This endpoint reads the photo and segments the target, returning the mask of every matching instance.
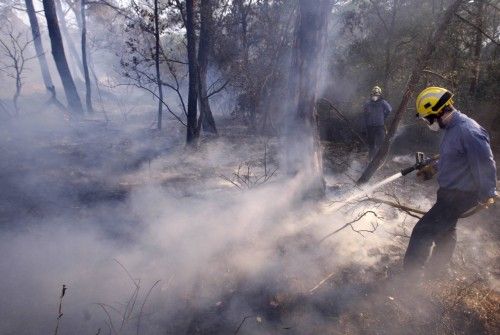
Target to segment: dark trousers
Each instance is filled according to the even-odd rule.
[[[409,270],[422,269],[427,259],[429,258],[428,262],[425,267],[428,273],[438,272],[445,269],[453,254],[456,243],[456,226],[458,218],[465,212],[477,204],[476,195],[472,192],[467,192],[440,188],[437,193],[437,201],[433,206],[417,223],[413,229],[408,247],[405,255],[404,262],[405,270]],[[432,255],[429,256],[433,244]]]
[[[375,155],[382,144],[384,140],[385,136],[385,127],[383,126],[367,126],[367,140],[369,148],[369,159],[372,159]]]

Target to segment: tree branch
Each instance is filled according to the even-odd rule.
[[[475,24],[469,21],[457,13],[455,13],[455,16],[465,23],[477,30],[486,37],[498,46],[500,45],[500,41],[499,43],[494,37],[492,37],[482,29]]]
[[[363,232],[367,232],[372,233],[378,228],[378,222],[374,223],[371,223],[372,227],[372,229],[356,229],[352,224],[359,221],[365,216],[368,214],[372,214],[373,215],[378,219],[383,219],[375,212],[370,210],[365,212],[360,215],[355,219],[345,224],[341,227],[330,233],[324,237],[319,241],[319,245],[321,243],[328,238],[334,235],[348,227],[349,227],[355,232],[359,234],[364,237]]]

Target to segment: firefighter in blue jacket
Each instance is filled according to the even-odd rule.
[[[493,203],[496,196],[496,167],[491,148],[488,134],[477,122],[463,114],[454,108],[452,99],[453,94],[444,88],[436,87],[428,87],[419,94],[416,101],[417,116],[424,120],[432,131],[443,130],[444,134],[440,148],[440,156],[437,165],[437,179],[439,186],[436,203],[417,223],[413,229],[404,260],[404,266],[406,270],[425,270],[425,274],[431,277],[443,272],[451,258],[456,244],[456,224],[460,216],[469,209],[479,204],[488,205]]]
[[[370,100],[365,104],[363,109],[367,136],[367,141],[369,148],[369,159],[371,160],[377,152],[384,140],[386,132],[385,129],[385,121],[392,110],[392,108],[388,102],[382,97],[382,90],[378,85],[372,88]]]

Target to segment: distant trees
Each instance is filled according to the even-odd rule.
[[[214,28],[211,23],[214,15],[214,9],[211,1],[205,0],[200,2],[188,1],[173,1],[162,4],[160,1],[154,0],[151,7],[147,2],[138,3],[134,6],[133,11],[127,15],[128,24],[127,29],[131,34],[126,43],[126,48],[121,61],[123,74],[130,84],[146,90],[153,94],[159,101],[158,120],[161,120],[161,107],[165,109],[186,127],[186,143],[196,143],[202,130],[217,134],[217,129],[209,101],[210,97],[219,92],[225,85],[209,85],[207,77],[210,55],[212,51],[211,37]],[[170,90],[166,95],[163,91],[164,87]],[[170,97],[168,104],[163,97]],[[176,33],[180,29],[184,30],[182,34]],[[170,13],[162,18],[162,13]],[[166,35],[167,30],[172,33]],[[158,121],[158,128],[162,127]],[[177,106],[173,101],[177,100]]]
[[[6,20],[0,29],[0,72],[4,73],[15,80],[15,91],[12,99],[15,113],[19,112],[18,100],[23,86],[23,78],[26,62],[35,57],[30,55],[28,49],[33,41],[29,36],[27,32],[22,32],[16,31],[10,21]]]
[[[162,40],[162,36],[169,25],[173,26],[178,24],[179,18],[175,15],[171,22],[161,22],[160,17],[168,6],[157,0],[153,0],[151,6],[147,3],[135,3],[130,13],[126,13],[126,31],[128,36],[124,47],[120,51],[122,74],[127,80],[128,84],[147,91],[153,95],[158,100],[157,119],[157,129],[162,129],[163,108],[178,121],[186,127],[186,121],[182,119],[187,113],[184,97],[182,93],[184,76],[183,72],[186,62],[180,59],[183,55],[177,51],[178,43],[173,39],[167,37]],[[174,94],[169,101],[165,101],[164,87],[169,88]],[[179,103],[173,108],[175,99]],[[172,46],[167,46],[166,43],[172,43]]]
[[[69,68],[64,50],[63,43],[56,12],[54,0],[43,0],[43,5],[51,42],[52,52],[53,57],[63,85],[67,100],[69,109],[73,112],[78,113],[83,113],[83,108]]]
[[[85,92],[85,108],[92,112],[92,76],[97,86],[98,80],[93,69],[91,55],[114,56],[120,58],[121,78],[110,65],[105,77],[114,85],[129,85],[149,92],[154,100],[156,128],[161,129],[167,118],[172,117],[186,128],[186,143],[196,143],[202,132],[216,134],[218,130],[213,113],[213,104],[223,101],[234,119],[245,125],[249,134],[282,135],[291,114],[314,130],[315,120],[313,102],[320,96],[327,98],[354,117],[360,112],[360,106],[373,85],[380,84],[388,101],[398,100],[404,95],[410,69],[414,69],[429,42],[430,33],[452,0],[379,0],[327,1],[277,0],[135,0],[131,4],[109,0],[43,0],[54,59],[64,87],[70,109],[77,111],[83,110],[79,96]],[[487,101],[497,96],[498,58],[498,5],[492,0],[480,0],[463,3],[442,34],[438,52],[431,55],[414,89],[434,83],[452,88],[465,111],[476,109],[477,101]],[[33,41],[45,86],[55,98],[55,88],[49,71],[40,33],[44,27],[38,22],[32,0],[25,0]],[[409,112],[401,115],[401,122],[413,122]],[[330,19],[312,11],[320,8],[331,15]],[[214,95],[224,91],[224,99]],[[319,70],[318,58],[324,59]]]
[[[239,119],[246,124],[250,133],[277,134],[280,130],[279,124],[283,118],[283,105],[287,98],[288,91],[287,78],[290,70],[289,63],[291,55],[294,31],[295,16],[297,9],[297,1],[244,1],[236,0],[224,5],[225,1],[218,1],[219,8],[214,10],[217,14],[215,20],[219,28],[213,36],[214,44],[214,61],[218,70],[222,72],[225,78],[230,80],[229,84],[231,91],[235,93],[235,101],[236,105],[233,112],[234,117]]]

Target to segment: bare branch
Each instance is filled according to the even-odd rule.
[[[500,45],[500,41],[499,43],[494,37],[492,37],[482,29],[480,27],[461,16],[457,13],[455,13],[455,16],[465,23],[477,30],[487,38],[498,46]]]
[[[362,199],[362,201],[369,201],[388,205],[395,208],[400,210],[413,217],[417,218],[421,218],[422,217],[415,214],[420,214],[422,215],[426,213],[426,211],[424,211],[416,209],[403,205],[399,203],[393,202],[383,199],[375,198],[371,197],[367,197],[367,198]]]
[[[375,232],[378,227],[378,222],[374,224],[375,223],[371,223],[371,229],[356,229],[352,224],[359,221],[364,217],[369,214],[375,215],[374,216],[378,219],[383,219],[375,212],[370,210],[361,214],[355,219],[345,224],[331,233],[330,233],[324,237],[319,241],[319,245],[321,243],[328,238],[334,235],[348,227],[350,227],[354,232],[358,233],[363,236],[362,232],[367,232],[371,233]]]
[[[230,80],[228,79],[222,86],[217,89],[214,90],[209,93],[208,92],[207,98],[209,98],[225,89],[225,87],[229,84]],[[213,83],[212,83],[208,89],[209,92],[215,84],[216,84],[218,80]]]

